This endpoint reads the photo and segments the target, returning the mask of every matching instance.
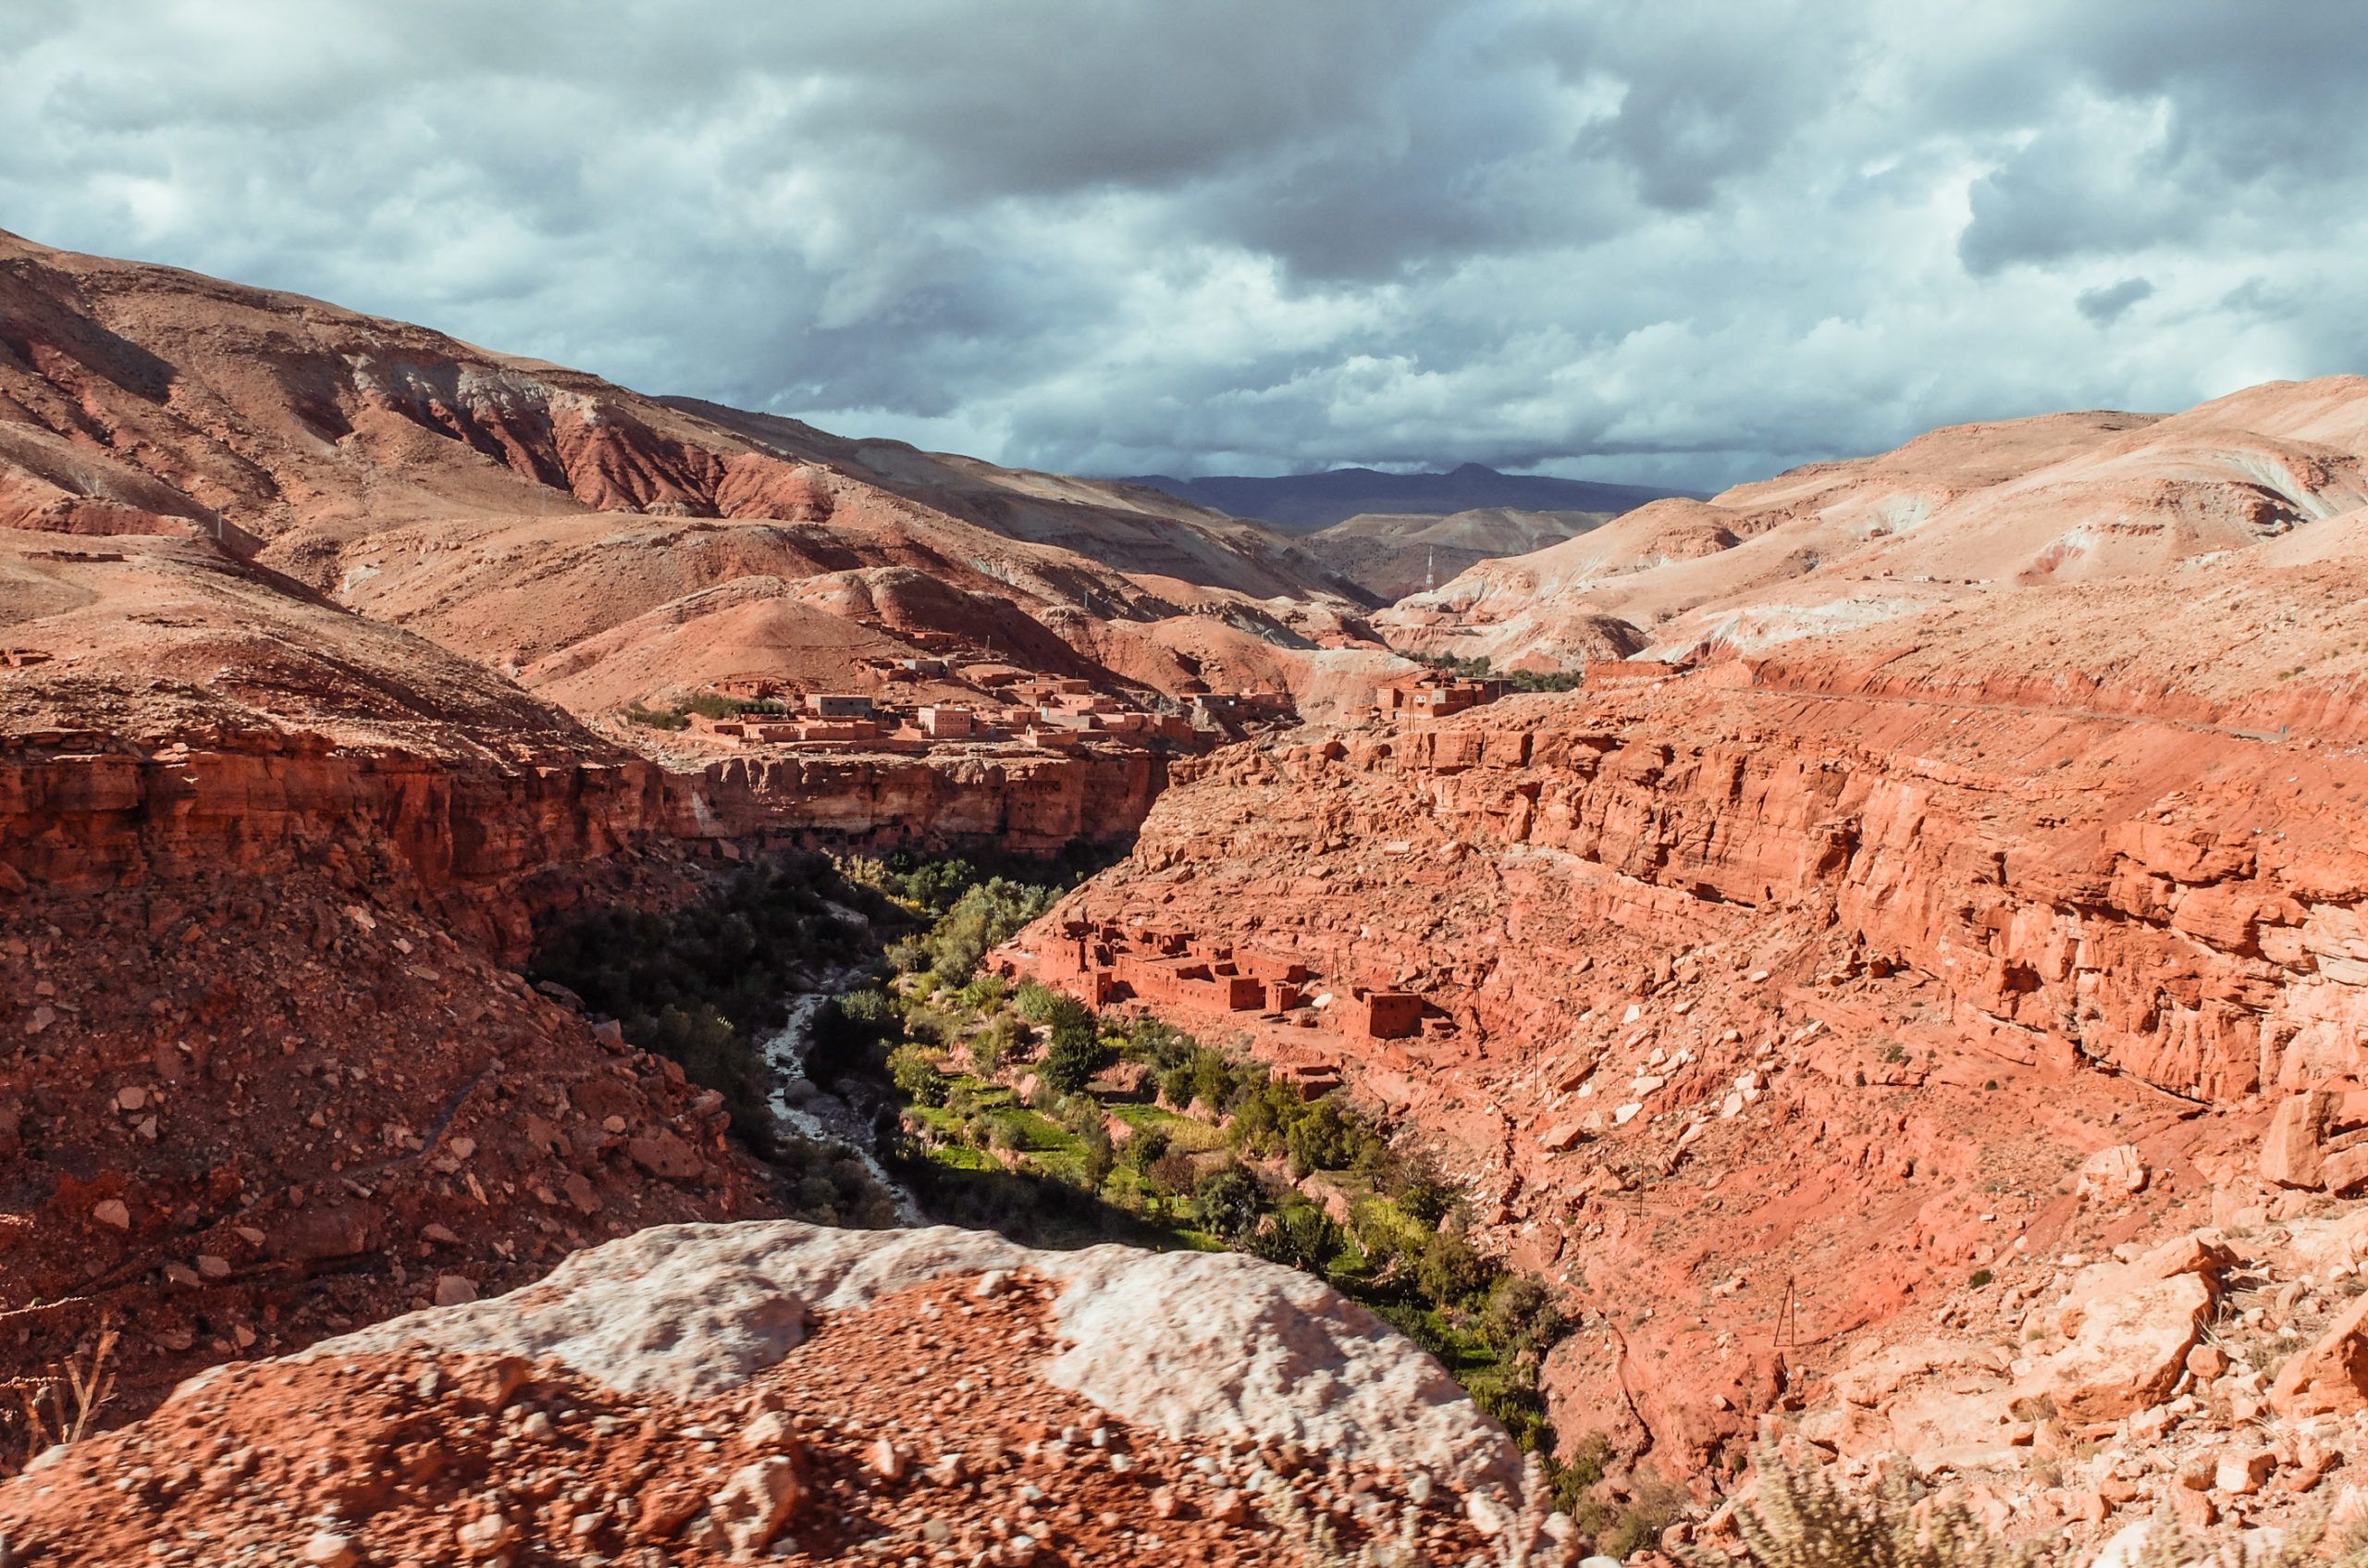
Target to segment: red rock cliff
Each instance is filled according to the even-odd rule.
[[[1239,747],[1179,768],[1128,863],[1082,888],[1018,946],[1050,953],[1058,921],[1140,921],[1300,959],[1323,987],[1402,987],[1430,1004],[1421,1037],[1383,1043],[1318,1027],[1314,1006],[1276,1017],[1215,1010],[1184,1021],[1301,1066],[1330,1066],[1446,1146],[1483,1195],[1481,1218],[1512,1254],[1565,1280],[1589,1326],[1557,1360],[1566,1433],[1598,1426],[1687,1467],[1749,1438],[1750,1414],[1813,1376],[1863,1332],[1988,1261],[2111,1224],[2060,1178],[2096,1150],[2135,1143],[2166,1204],[2249,1175],[2259,1096],[2354,1072],[2368,1016],[2368,846],[2350,801],[2368,796],[2368,764],[2331,747],[2204,712],[2155,720],[2098,706],[2041,708],[2026,689],[1936,695],[1822,675],[1823,689],[1784,689],[1734,664],[1622,693],[1512,699],[1438,726],[1358,731],[1272,755]]]

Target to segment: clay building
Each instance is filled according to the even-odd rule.
[[[1505,693],[1504,683],[1494,681],[1448,681],[1433,674],[1403,677],[1376,685],[1373,710],[1381,718],[1437,719],[1496,700]]]
[[[1207,693],[1196,695],[1190,699],[1190,715],[1194,723],[1205,725],[1287,720],[1296,716],[1296,707],[1289,693],[1262,691],[1233,694]]]
[[[977,726],[972,710],[965,707],[940,704],[922,706],[916,710],[915,724],[921,734],[931,738],[968,738],[975,733]]]
[[[1421,995],[1409,992],[1352,987],[1338,994],[1319,990],[1317,978],[1303,960],[1291,953],[1199,941],[1190,932],[1138,923],[1070,923],[1060,937],[1046,941],[1037,954],[1038,975],[1047,983],[1067,987],[1095,1008],[1133,1001],[1157,1011],[1251,1013],[1277,1018],[1302,1028],[1334,1030],[1351,1042],[1381,1042],[1416,1037],[1432,1009]]]

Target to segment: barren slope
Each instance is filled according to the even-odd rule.
[[[1500,507],[1464,511],[1442,516],[1413,513],[1362,513],[1307,537],[1306,549],[1340,574],[1387,601],[1451,580],[1479,562],[1537,551],[1597,527],[1614,514],[1601,512],[1536,512]]]
[[[1475,1180],[1496,1244],[1562,1281],[1584,1325],[1549,1370],[1565,1441],[1593,1430],[1660,1471],[1718,1473],[1750,1444],[1760,1411],[1807,1410],[1801,1433],[1864,1469],[1888,1452],[2083,1528],[2175,1494],[2189,1447],[2162,1441],[2159,1412],[2203,1316],[2114,1329],[2170,1346],[2170,1374],[2116,1340],[2110,1357],[2078,1332],[2079,1303],[2136,1286],[2075,1275],[2103,1250],[2218,1225],[2253,1262],[2229,1278],[2244,1302],[2296,1278],[2271,1323],[2292,1334],[2332,1325],[2298,1216],[2340,1219],[2368,1174],[2319,1151],[2348,1148],[2368,1066],[2368,512],[2354,511],[2148,577],[2041,582],[1618,690],[1513,698],[1440,722],[1350,730],[1275,753],[1235,748],[1192,765],[1155,809],[1130,860],[1083,887],[1015,946],[1040,966],[1076,932],[1191,932],[1201,947],[1296,957],[1335,1005],[1355,986],[1412,990],[1429,1019],[1409,1039],[1361,1039],[1332,1006],[1276,1017],[1184,1007],[1181,1021],[1299,1067],[1334,1067]],[[2231,1397],[2264,1410],[2265,1378],[2216,1384],[2189,1374],[2197,1441],[2245,1441]],[[2068,1448],[2083,1432],[2122,1441],[2093,1474],[2145,1480],[2078,1521]],[[2028,1447],[2039,1395],[2066,1413]],[[1632,518],[1563,549],[1598,549]],[[2263,1317],[2215,1329],[2233,1348]]]
[[[1145,623],[1211,613],[1279,633],[1292,603],[1356,604],[1314,561],[1259,530],[1148,491],[1010,471],[887,443],[845,442],[789,421],[651,400],[582,373],[483,351],[432,331],[169,269],[71,254],[0,235],[0,523],[53,532],[209,534],[363,610],[485,661],[517,669],[662,611],[657,625],[678,625],[740,601],[702,597],[723,584],[889,569],[914,571],[958,591],[935,623],[983,657],[1033,657],[1047,673],[1080,673],[1062,639],[1042,634],[1046,618]],[[721,634],[678,640],[660,656],[615,635],[571,663],[561,695],[587,710],[750,674],[799,686],[846,685],[850,668],[827,637],[776,638],[747,649]],[[1193,677],[1154,660],[1134,678],[1171,690]],[[897,624],[843,615],[910,654]]]
[[[1617,655],[1623,641],[1671,659],[1723,648],[1758,650],[1800,636],[1874,624],[2025,584],[2155,579],[2221,551],[2239,549],[2368,500],[2368,381],[2335,378],[2258,387],[2173,416],[2077,413],[1938,431],[1875,458],[1815,465],[1729,490],[1708,502],[1659,501],[1587,537],[1521,558],[1485,563],[1434,593],[1412,595],[1377,623],[1397,645],[1540,668]]]

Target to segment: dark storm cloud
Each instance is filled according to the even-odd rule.
[[[2155,290],[2152,281],[2143,278],[2130,278],[2112,285],[2083,290],[2076,298],[2076,307],[2081,315],[2093,323],[2106,325],[2117,320],[2139,303],[2152,296]]]
[[[254,0],[30,1],[0,40],[0,224],[54,244],[154,258],[428,322],[479,342],[586,366],[648,390],[681,390],[1021,463],[1108,473],[1479,461],[1706,485],[1897,441],[1934,424],[2073,406],[2177,407],[2257,379],[2357,368],[2363,81],[2350,68],[2368,29],[2351,4],[2067,6],[2002,0],[1946,21],[1878,0],[1756,4],[1198,0],[808,0],[792,7],[618,0],[568,6]]]

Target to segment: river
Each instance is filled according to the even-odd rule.
[[[912,1194],[885,1170],[875,1155],[870,1119],[843,1099],[824,1090],[808,1076],[807,1059],[822,1009],[865,973],[858,968],[826,976],[818,990],[800,993],[788,999],[786,1019],[781,1028],[758,1042],[771,1071],[770,1107],[783,1133],[846,1147],[894,1200],[901,1226],[919,1226],[926,1223]]]

